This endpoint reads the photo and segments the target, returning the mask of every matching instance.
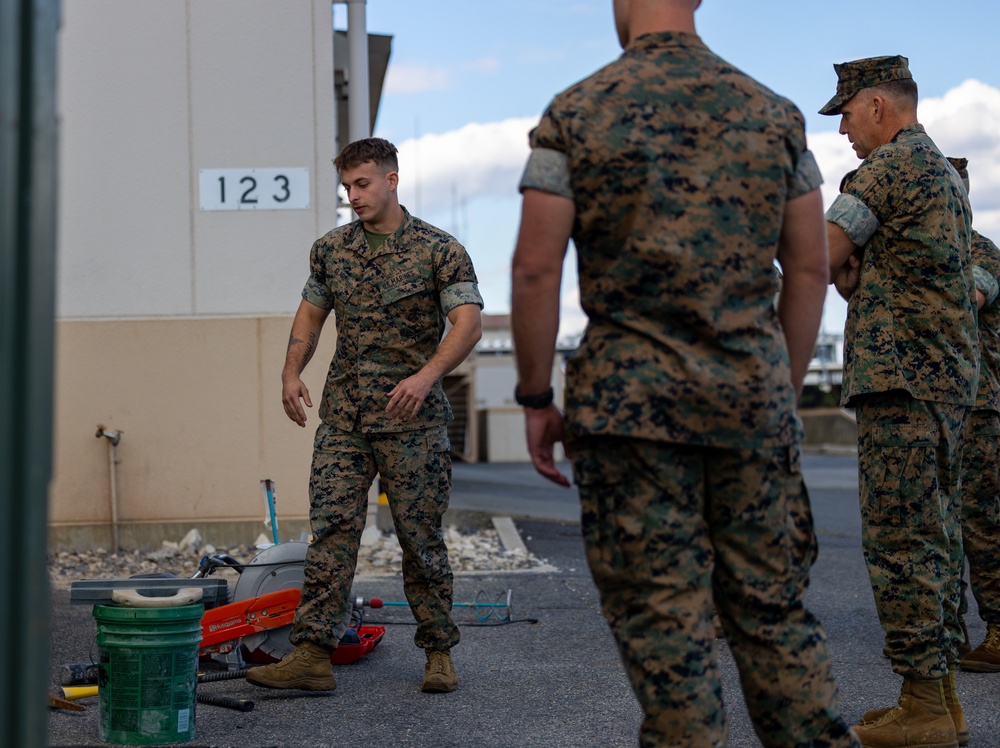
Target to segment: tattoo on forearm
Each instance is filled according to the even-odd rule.
[[[309,333],[309,337],[308,341],[295,337],[294,335],[290,336],[288,344],[288,352],[295,346],[300,345],[306,345],[302,355],[302,359],[303,365],[307,364],[311,359],[316,350],[317,340],[317,336],[315,332]]]

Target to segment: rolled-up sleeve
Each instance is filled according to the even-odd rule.
[[[302,298],[307,301],[316,306],[325,309],[332,309],[334,305],[333,295],[328,288],[318,281],[312,275],[308,279],[302,292]]]
[[[531,152],[518,188],[522,192],[527,189],[535,189],[560,196],[572,200],[574,197],[571,185],[567,156],[560,151],[548,148],[536,147]]]
[[[1000,294],[1000,284],[994,276],[986,269],[978,265],[973,265],[973,271],[976,289],[986,298],[984,306],[990,306]]]
[[[812,152],[807,150],[800,155],[789,188],[788,199],[792,199],[808,193],[820,187],[823,182],[822,174]]]
[[[834,201],[826,212],[826,220],[840,227],[857,247],[864,247],[874,234],[880,225],[876,216],[859,198],[847,193],[841,193]]]
[[[447,314],[456,307],[468,304],[475,304],[482,308],[485,306],[478,288],[478,284],[473,282],[461,282],[445,287],[440,294],[440,301],[443,311]]]

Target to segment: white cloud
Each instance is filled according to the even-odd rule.
[[[391,94],[415,94],[438,90],[445,90],[450,87],[451,75],[447,68],[418,65],[393,64],[389,66],[386,77],[384,95]]]
[[[387,70],[384,94],[419,94],[428,92],[450,90],[453,86],[453,68],[418,64],[408,64],[393,63]],[[495,73],[501,68],[501,61],[495,57],[482,57],[462,64],[461,69],[482,73]]]
[[[425,214],[448,210],[456,200],[471,201],[481,197],[511,198],[517,196],[517,185],[529,152],[528,133],[538,120],[534,117],[512,119],[491,123],[473,123],[454,131],[407,140],[398,145],[401,176],[400,197],[402,202]]]
[[[449,209],[455,197],[469,202],[484,196],[503,198],[516,196],[517,184],[528,154],[528,132],[538,122],[537,117],[523,117],[488,123],[472,123],[454,131],[406,140],[400,144],[400,164],[404,177],[401,187],[405,203],[406,191],[419,189],[421,210],[426,213]],[[989,229],[1000,238],[1000,90],[975,80],[967,80],[941,97],[922,100],[919,111],[920,119],[931,136],[947,155],[969,157],[973,208],[984,233]],[[837,195],[841,177],[860,163],[845,137],[835,131],[840,119],[831,117],[831,131],[810,133],[809,142],[826,180],[823,189],[826,205]]]
[[[423,215],[453,211],[456,200],[471,203],[481,198],[507,203],[518,200],[517,185],[529,151],[527,134],[537,122],[537,116],[489,123],[474,123],[449,132],[404,141],[399,147],[402,178],[400,189],[401,202]],[[939,98],[925,99],[920,103],[920,120],[946,155],[967,157],[970,161],[971,193],[976,229],[1000,243],[1000,89],[969,79]],[[860,164],[846,137],[835,132],[840,119],[830,118],[831,130],[809,134],[809,142],[827,182],[823,186],[824,201],[828,206],[838,192],[841,176]],[[584,327],[576,291],[568,283],[563,295],[563,335]],[[826,329],[831,332],[843,329],[844,304],[830,299],[826,315]],[[510,237],[503,237],[501,245],[490,249],[507,262],[511,250]],[[476,245],[488,244],[479,238]],[[511,226],[512,237],[517,227]]]

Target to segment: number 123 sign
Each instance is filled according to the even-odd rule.
[[[200,209],[205,211],[246,210],[272,210],[305,209],[309,208],[309,174],[307,168],[238,168],[234,169],[199,169],[199,187]]]

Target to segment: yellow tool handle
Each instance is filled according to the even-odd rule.
[[[73,701],[98,695],[98,685],[91,685],[93,686],[62,687],[59,691],[62,698],[68,701]]]

